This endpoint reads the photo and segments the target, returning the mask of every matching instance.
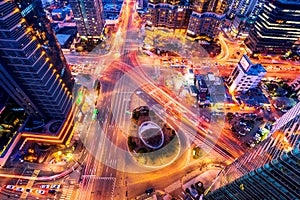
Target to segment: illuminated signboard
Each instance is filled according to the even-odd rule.
[[[245,69],[243,70],[247,71],[251,63],[247,62],[249,61],[244,57],[246,56],[243,56],[239,63],[240,63],[240,65]]]

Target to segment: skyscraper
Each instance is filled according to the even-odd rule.
[[[193,0],[192,3],[192,7],[194,12],[200,13],[209,12],[213,12],[217,14],[224,14],[224,13],[227,9],[228,5],[228,1],[222,0]]]
[[[300,195],[300,185],[299,162],[300,158],[299,141],[296,147],[292,151],[283,153],[281,157],[273,160],[263,166],[258,168],[251,172],[246,174],[240,178],[217,190],[211,193],[204,197],[204,200],[213,200],[236,199],[278,199],[282,200],[299,199]]]
[[[187,35],[192,36],[204,36],[210,38],[214,38],[218,35],[220,31],[220,26],[224,19],[225,21],[225,15],[221,15],[211,12],[207,12],[203,13],[193,12],[190,17],[189,23],[187,31]]]
[[[102,0],[70,0],[70,4],[74,15],[79,35],[84,37],[91,38],[100,38],[101,35],[104,27],[105,21],[103,13],[103,9]]]
[[[41,46],[42,46],[54,67],[60,75],[67,87],[71,90],[73,85],[72,76],[60,46],[55,36],[55,34],[51,27],[49,19],[46,17],[46,13],[42,7],[42,4],[40,0],[14,0],[14,1],[19,9],[22,16],[26,21],[29,27],[34,31],[32,32],[37,39]]]
[[[236,91],[237,92],[241,92],[245,93],[246,92],[250,89],[256,87],[258,83],[259,83],[266,73],[266,71],[262,65],[260,64],[252,64],[248,57],[244,54],[243,56],[235,68],[230,75],[227,81],[229,87],[229,91],[232,92]]]
[[[252,1],[246,0],[234,0],[232,3],[231,7],[230,7],[228,15],[232,18],[236,15],[242,16],[247,18],[251,20],[255,20],[260,12],[266,0],[250,0]]]
[[[180,4],[180,2],[178,1],[167,1],[167,3],[162,3],[159,1],[154,0],[150,0],[148,4],[148,8],[150,15],[150,25],[154,26],[158,26],[176,29],[185,29],[189,26],[188,25],[189,18],[191,11],[188,6],[184,4]]]
[[[254,53],[264,53],[279,54],[283,54],[291,50],[293,46],[300,36],[300,25],[299,21],[300,17],[300,2],[296,0],[270,0],[269,3],[264,4],[261,13],[258,17],[254,24],[254,28],[250,32],[248,37],[245,41],[245,43],[250,49]]]
[[[40,5],[40,1],[8,1],[0,0],[0,64],[1,79],[0,83],[2,88],[6,90],[9,95],[25,109],[27,113],[41,120],[60,119],[64,119],[71,107],[72,103],[72,95],[71,91],[72,85],[70,82],[71,77],[63,59],[62,54],[51,51],[59,50],[59,46],[54,46],[57,42],[54,36],[51,38],[48,33],[51,32],[38,27],[43,25],[42,16],[36,13],[41,11],[37,9]],[[49,49],[53,54],[48,53]],[[50,28],[46,26],[44,29]]]
[[[218,184],[222,187],[214,191],[206,196],[205,199],[288,199],[299,199],[300,195],[300,184],[299,186],[300,178],[299,168],[300,152],[300,103],[298,103],[280,118],[277,120],[271,130],[269,137],[256,147],[239,158],[225,169],[221,174],[218,180]]]

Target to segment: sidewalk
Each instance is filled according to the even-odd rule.
[[[212,182],[220,171],[221,170],[215,169],[210,169],[208,170],[194,178],[187,182],[182,185],[182,189],[185,190],[186,188],[190,188],[193,183],[195,185],[196,182],[201,181],[203,184],[205,189],[209,187],[210,186]]]

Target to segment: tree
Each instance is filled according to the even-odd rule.
[[[133,151],[134,150],[136,146],[136,141],[135,143],[132,139],[132,136],[129,136],[128,139],[128,147],[130,151]]]

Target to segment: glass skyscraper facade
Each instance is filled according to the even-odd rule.
[[[230,165],[224,169],[218,179],[217,184],[220,188],[215,190],[206,196],[205,199],[251,199],[255,198],[260,199],[300,199],[300,194],[299,186],[300,180],[300,173],[299,168],[300,162],[300,137],[299,133],[300,129],[300,103],[298,103],[280,118],[275,123],[268,138],[259,145],[239,158]]]
[[[299,21],[300,17],[300,2],[296,0],[290,0],[292,1],[284,0],[272,0],[263,5],[262,11],[255,22],[253,29],[250,30],[248,38],[245,41],[246,44],[250,49],[253,53],[264,53],[279,54],[283,54],[291,50],[293,46],[300,36],[300,25]]]
[[[205,200],[217,200],[236,199],[240,200],[257,199],[278,199],[283,200],[300,199],[300,180],[299,163],[300,157],[299,140],[295,147],[292,151],[283,153],[281,156],[275,159],[261,167],[254,170],[238,179],[223,187],[211,193],[204,197]]]
[[[43,20],[43,11],[39,9],[41,5],[39,1],[27,0],[29,1],[8,1],[0,0],[0,68],[1,78],[0,85],[17,103],[25,109],[28,114],[40,120],[63,119],[69,112],[72,105],[72,86],[71,75],[57,42],[55,37],[49,28]]]

